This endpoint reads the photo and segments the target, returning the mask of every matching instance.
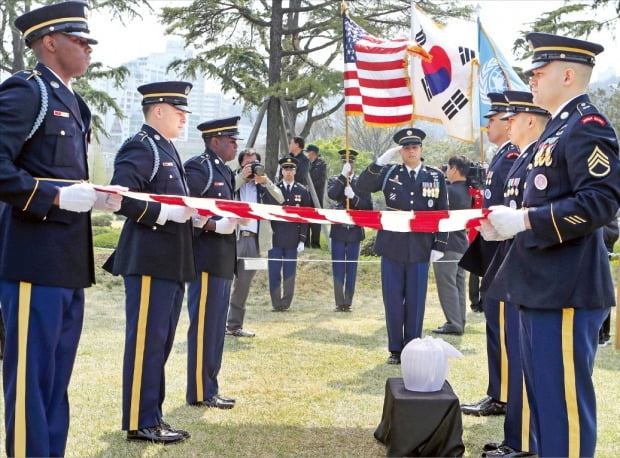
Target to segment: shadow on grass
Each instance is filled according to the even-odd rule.
[[[128,442],[125,438],[125,433],[120,431],[106,432],[99,436],[99,440],[106,444],[104,449],[93,455],[97,457],[139,456],[175,456],[184,457],[213,456],[284,457],[301,456],[314,457],[385,456],[385,446],[374,439],[374,428],[340,427],[336,428],[316,427],[301,427],[279,424],[260,423],[227,425],[215,424],[203,418],[204,411],[181,408],[176,414],[183,417],[183,424],[169,419],[173,426],[187,429],[192,434],[191,438],[183,442],[166,446],[140,442]]]

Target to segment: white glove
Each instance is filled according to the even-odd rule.
[[[349,199],[353,199],[355,196],[355,194],[351,186],[350,185],[345,187],[344,192],[345,196],[349,198]]]
[[[346,177],[350,174],[351,170],[351,166],[349,162],[345,162],[342,168],[341,175],[342,175]]]
[[[90,211],[97,199],[97,194],[92,185],[85,183],[81,183],[59,188],[58,201],[58,205],[60,209],[75,212],[85,212]]]
[[[116,212],[120,210],[122,201],[122,196],[118,194],[96,191],[97,197],[95,202],[93,206],[93,209],[105,211]],[[115,191],[123,192],[128,190],[128,188],[121,186],[112,185],[110,186],[105,186],[104,189],[109,189]]]
[[[207,216],[203,216],[197,213],[198,214],[193,215],[192,217],[192,221],[193,227],[202,229],[206,223],[209,217]]]
[[[184,223],[190,219],[193,215],[197,213],[195,209],[187,207],[176,205],[162,204],[161,205],[160,213],[156,221],[157,224],[162,225],[168,221],[172,221],[178,223]]]
[[[488,220],[484,219],[480,221],[481,225],[477,229],[485,241],[499,241],[506,240],[507,238],[500,236],[498,232]]]
[[[216,224],[215,231],[216,233],[225,234],[232,234],[235,230],[239,218],[227,218],[225,217],[215,221],[215,226]]]
[[[398,146],[391,148],[386,151],[380,156],[378,157],[376,161],[375,161],[377,165],[382,166],[386,165],[389,161],[390,162],[395,155],[397,153],[401,150],[401,146]]]
[[[430,257],[430,262],[435,262],[443,258],[444,254],[443,252],[436,250],[431,250]]]
[[[526,211],[514,209],[506,206],[492,206],[488,208],[492,211],[487,217],[488,219],[500,236],[504,237],[505,240],[513,237],[518,233],[526,230],[525,219]]]
[[[297,253],[300,253],[304,251],[305,246],[304,242],[299,241],[297,248]]]

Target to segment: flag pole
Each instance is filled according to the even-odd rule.
[[[481,65],[479,61],[479,63],[476,67],[476,86],[478,95],[477,99],[478,107],[479,133],[480,149],[480,165],[484,164],[485,160],[484,149],[484,127],[482,126],[481,117],[480,110],[481,112],[480,100],[481,96],[480,91],[480,69]],[[480,16],[481,7],[479,3],[476,7],[477,23],[477,29],[478,35],[477,39],[478,47],[478,57],[480,60],[480,35],[481,31]]]
[[[346,103],[345,106],[345,162],[349,164],[349,150],[350,146],[349,139],[349,116],[346,110]],[[347,7],[346,2],[343,1],[341,7],[341,13],[346,15]],[[346,210],[350,210],[350,199],[345,195],[345,206]],[[349,176],[345,176],[346,186],[350,186]],[[343,28],[343,34],[346,32]]]

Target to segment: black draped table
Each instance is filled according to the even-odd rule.
[[[463,428],[459,401],[447,380],[440,391],[432,392],[416,392],[406,390],[402,378],[387,378],[382,420],[374,433],[375,438],[387,446],[386,456],[424,456],[447,457],[462,456],[465,449],[462,439]]]

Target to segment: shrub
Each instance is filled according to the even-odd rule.
[[[93,236],[93,243],[95,247],[115,249],[117,245],[120,234],[120,229],[110,228]]]
[[[114,215],[110,213],[98,213],[92,215],[91,220],[92,226],[105,227],[110,227],[114,219]]]

